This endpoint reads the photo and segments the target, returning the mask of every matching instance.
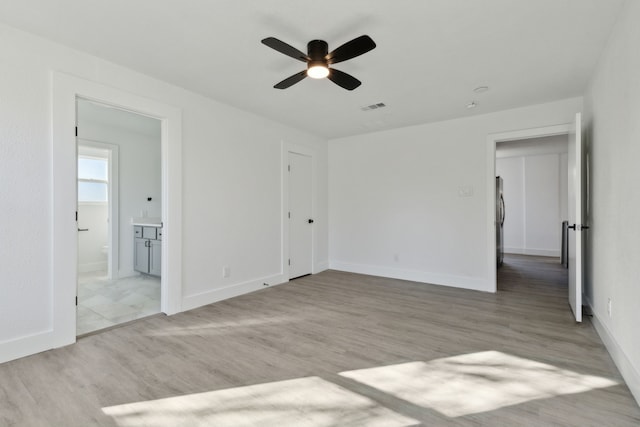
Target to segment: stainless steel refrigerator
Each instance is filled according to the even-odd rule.
[[[499,175],[496,179],[496,235],[497,267],[502,266],[504,257],[504,230],[505,210],[505,206],[503,192],[503,180]]]

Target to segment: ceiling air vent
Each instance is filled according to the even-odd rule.
[[[383,103],[381,102],[379,103],[373,104],[366,106],[361,107],[359,108],[363,111],[368,111],[383,108],[387,106]]]

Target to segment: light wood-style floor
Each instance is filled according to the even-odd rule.
[[[499,274],[499,293],[491,294],[334,271],[330,271],[170,317],[156,316],[78,340],[77,344],[0,365],[0,426],[234,426],[498,426],[640,426],[640,411],[589,321],[574,323],[566,299],[566,272],[551,258],[508,257]]]

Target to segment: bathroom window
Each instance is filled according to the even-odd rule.
[[[78,158],[78,202],[101,203],[108,203],[108,159],[80,155]]]

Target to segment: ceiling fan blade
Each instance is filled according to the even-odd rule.
[[[360,81],[354,77],[346,73],[336,69],[331,68],[328,77],[331,81],[347,90],[353,90],[362,84]]]
[[[297,83],[307,77],[307,71],[305,70],[303,71],[295,74],[283,80],[275,85],[274,84],[274,88],[281,89],[285,89]]]
[[[367,35],[363,35],[345,43],[334,50],[325,57],[329,64],[333,64],[354,58],[363,54],[375,48],[376,46],[375,42]]]
[[[303,62],[307,62],[310,58],[306,54],[282,41],[273,37],[269,37],[262,40],[261,42],[267,46],[277,51],[293,58],[299,60]]]

